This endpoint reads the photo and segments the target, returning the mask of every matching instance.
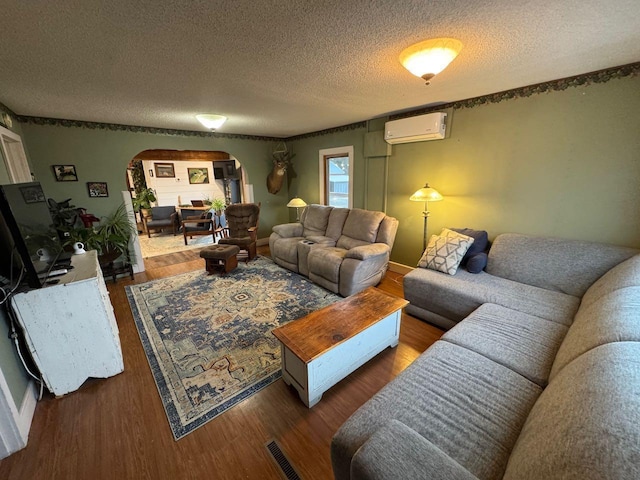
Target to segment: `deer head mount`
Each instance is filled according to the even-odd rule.
[[[273,157],[273,166],[271,171],[267,178],[267,188],[269,193],[273,194],[277,194],[281,189],[287,169],[291,162],[291,161],[295,154],[291,155],[284,143],[281,143],[282,147],[278,146],[272,155]]]

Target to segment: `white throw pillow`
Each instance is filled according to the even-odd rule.
[[[474,241],[472,237],[466,236],[444,228],[442,235],[432,235],[426,248],[418,264],[419,267],[431,269],[452,275],[455,274],[462,259],[467,251]]]

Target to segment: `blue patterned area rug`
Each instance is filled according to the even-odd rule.
[[[303,277],[278,266],[271,259],[260,256],[248,263],[241,262],[234,271],[226,275],[208,275],[204,269],[146,283],[126,287],[131,310],[175,439],[179,439],[281,377],[280,345],[270,332],[277,327],[337,301],[340,297],[314,284]]]

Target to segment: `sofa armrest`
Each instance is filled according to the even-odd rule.
[[[373,257],[387,254],[390,250],[388,245],[383,243],[372,243],[374,244],[360,246],[349,249],[346,253],[344,258],[351,258],[359,260],[366,260]]]
[[[356,452],[351,463],[351,480],[394,480],[398,478],[413,478],[459,480],[478,480],[476,477],[432,443],[412,429],[399,421],[392,419],[389,423],[375,432]]]
[[[297,237],[301,237],[303,233],[303,227],[301,223],[290,223],[284,224],[277,225],[273,227],[273,231],[279,235],[284,238]]]

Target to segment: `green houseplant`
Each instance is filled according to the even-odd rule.
[[[136,212],[141,211],[144,216],[148,216],[151,208],[151,204],[157,201],[155,193],[152,188],[144,188],[137,193],[135,197],[132,201],[134,208]]]
[[[211,208],[215,211],[217,215],[220,215],[222,211],[226,208],[226,204],[224,200],[218,198],[214,198],[211,202]]]
[[[108,264],[124,254],[130,262],[132,260],[129,254],[129,243],[130,239],[136,232],[134,225],[130,222],[124,204],[121,204],[114,212],[102,218],[99,226],[90,228],[84,227],[67,228],[66,230],[64,246],[70,247],[77,242],[82,242],[87,250],[97,250],[100,264]]]

